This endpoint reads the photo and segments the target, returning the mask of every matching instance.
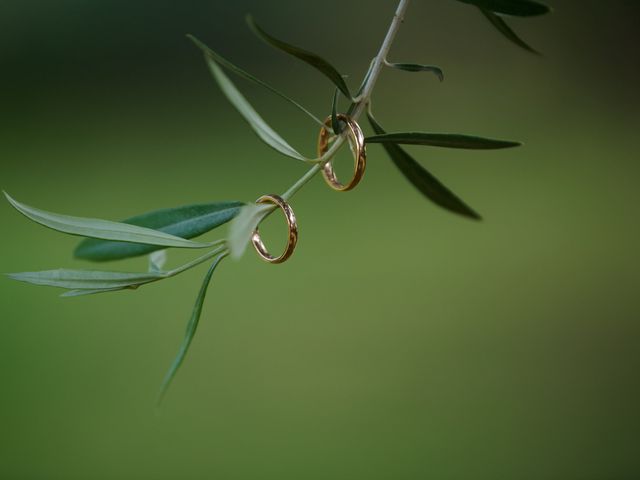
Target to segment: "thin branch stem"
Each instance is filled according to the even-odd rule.
[[[410,0],[400,0],[393,18],[382,44],[367,74],[363,89],[356,99],[357,103],[353,111],[352,118],[356,121],[366,109],[369,102],[378,78],[385,64],[387,55],[392,45],[398,31],[403,21]],[[287,201],[321,170],[323,166],[333,158],[346,139],[346,131],[336,139],[336,140],[326,153],[316,160],[316,164],[287,190],[282,196]]]
[[[172,277],[192,268],[204,262],[226,250],[227,246],[223,244],[217,248],[212,250],[197,258],[183,265],[171,270],[166,272],[164,278]],[[226,242],[224,239],[219,241],[213,242],[219,244]]]

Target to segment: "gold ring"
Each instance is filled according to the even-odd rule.
[[[337,178],[330,161],[326,163],[323,168],[323,175],[328,185],[335,190],[340,191],[347,191],[353,189],[360,181],[365,173],[366,163],[366,152],[364,135],[359,125],[350,117],[344,114],[337,114],[338,120],[344,122],[349,130],[350,140],[354,146],[354,159],[355,163],[354,168],[354,174],[351,180],[346,184],[341,183]],[[321,128],[318,139],[318,157],[321,157],[328,149],[329,145],[330,133],[328,128],[331,123],[331,115],[324,122],[325,127]]]
[[[288,242],[284,252],[279,257],[273,257],[267,250],[261,238],[257,226],[253,233],[251,239],[253,246],[260,257],[267,262],[276,264],[285,262],[292,254],[296,246],[298,234],[298,230],[296,218],[292,209],[284,199],[277,195],[273,194],[269,195],[264,195],[257,199],[255,203],[271,203],[280,208],[283,212],[288,225]]]

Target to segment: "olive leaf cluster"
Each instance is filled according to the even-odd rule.
[[[443,82],[444,74],[438,66],[415,63],[392,63],[387,60],[387,54],[409,0],[400,0],[396,14],[378,54],[372,61],[359,88],[353,94],[342,74],[330,63],[318,55],[283,41],[266,32],[251,16],[247,17],[248,26],[257,37],[269,45],[304,62],[326,77],[335,87],[329,118],[330,127],[297,101],[234,64],[193,36],[187,36],[201,51],[212,76],[226,97],[262,141],[279,153],[310,165],[308,172],[281,196],[287,200],[311,179],[335,154],[345,137],[338,113],[339,98],[344,97],[349,103],[347,114],[355,119],[365,111],[373,133],[364,139],[366,144],[381,144],[391,160],[410,183],[435,204],[454,213],[473,219],[480,219],[479,215],[403,149],[400,145],[414,145],[475,150],[500,149],[518,146],[518,142],[490,139],[471,135],[412,131],[387,132],[372,114],[372,90],[381,69],[386,67],[407,72],[428,72]],[[163,396],[183,361],[196,331],[206,293],[216,267],[226,256],[239,257],[245,251],[252,233],[266,216],[273,211],[274,206],[236,201],[224,201],[157,210],[129,218],[120,222],[64,215],[39,209],[17,201],[5,192],[6,198],[15,209],[34,222],[63,233],[84,237],[74,251],[74,257],[94,262],[105,262],[149,255],[148,271],[138,273],[95,270],[59,269],[9,274],[10,278],[27,283],[63,288],[63,297],[68,297],[136,289],[147,284],[170,278],[206,262],[211,262],[199,291],[179,350],[163,381],[159,399]],[[331,148],[320,157],[306,156],[296,150],[262,118],[231,80],[227,72],[260,85],[296,107],[320,128],[329,129],[336,140]],[[549,7],[532,0],[456,0],[477,7],[498,31],[515,44],[531,52],[536,52],[507,25],[505,18],[509,16],[528,17],[549,13]],[[200,249],[207,251],[188,263],[169,269],[165,268],[168,248]],[[227,237],[206,243],[192,240],[227,223],[231,222]]]

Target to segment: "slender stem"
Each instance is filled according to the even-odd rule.
[[[197,258],[187,263],[172,270],[166,272],[165,278],[172,277],[179,274],[204,262],[226,250],[227,246],[224,245],[212,250]]]
[[[367,107],[377,80],[385,64],[387,55],[391,47],[402,22],[410,0],[400,0],[393,18],[382,44],[376,56],[373,60],[370,70],[367,73],[366,80],[362,91],[356,99],[357,103],[352,115],[352,118],[357,121]],[[344,132],[334,143],[324,155],[318,159],[316,164],[287,190],[282,196],[287,201],[321,170],[323,165],[332,159],[343,144],[346,138],[346,132]]]
[[[282,198],[287,201],[300,189],[322,168],[322,165],[319,163],[309,169],[305,175],[304,175],[289,188],[286,192],[282,194]]]

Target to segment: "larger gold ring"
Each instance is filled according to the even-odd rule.
[[[346,184],[341,183],[337,178],[330,160],[323,166],[323,175],[328,185],[335,190],[340,191],[347,191],[353,189],[360,181],[365,173],[366,163],[366,152],[364,135],[359,125],[350,117],[344,114],[337,114],[338,120],[345,123],[349,131],[350,139],[354,148],[354,174],[351,180]],[[320,157],[328,150],[330,137],[330,132],[328,128],[331,124],[331,115],[324,122],[325,127],[321,128],[318,139],[318,157]]]
[[[257,226],[253,233],[251,239],[253,246],[260,257],[267,262],[276,264],[285,262],[292,254],[297,243],[298,233],[297,221],[293,211],[286,201],[278,195],[273,194],[269,195],[264,195],[257,199],[256,203],[273,203],[283,211],[288,227],[288,242],[284,252],[279,257],[273,257],[268,251],[261,238]]]

